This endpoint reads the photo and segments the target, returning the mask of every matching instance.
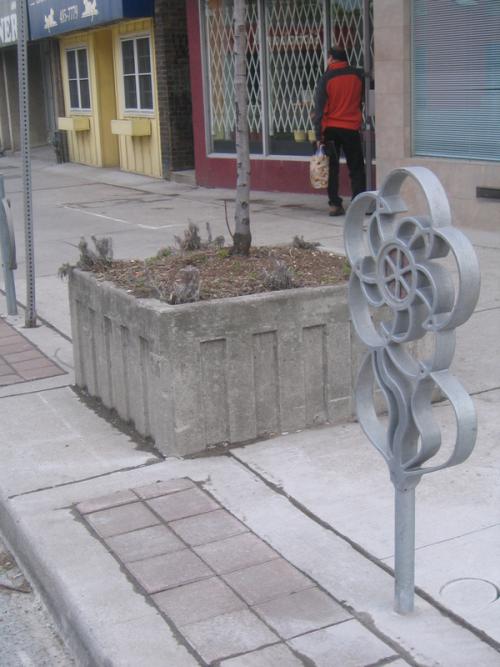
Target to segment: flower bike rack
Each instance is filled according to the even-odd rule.
[[[464,234],[452,226],[450,208],[445,191],[434,173],[423,167],[410,167],[393,170],[388,176],[379,191],[362,193],[355,198],[348,211],[345,226],[345,248],[352,270],[349,286],[349,306],[355,331],[368,348],[359,372],[355,393],[356,413],[364,432],[386,461],[395,490],[395,610],[405,615],[414,609],[415,532],[415,489],[423,475],[462,463],[471,453],[475,443],[477,428],[475,409],[469,395],[449,370],[455,350],[455,329],[470,318],[479,297],[480,275],[478,262],[474,249]],[[442,445],[442,431],[433,414],[432,397],[436,387],[451,404],[456,419],[456,437],[451,452],[444,462],[433,462]],[[426,200],[428,210],[424,215],[410,216],[400,191],[406,179],[415,180]],[[407,344],[425,337],[433,339],[433,352],[423,357],[411,350]],[[387,404],[387,417],[380,417],[375,406],[374,390],[378,387]],[[455,262],[456,274],[449,270],[450,257]]]

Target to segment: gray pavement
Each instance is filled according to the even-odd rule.
[[[0,540],[0,647],[1,663],[3,667],[35,667],[70,667],[75,664],[61,642],[41,601],[24,577],[11,554],[7,553]]]
[[[185,460],[162,457],[72,391],[73,376],[66,285],[55,276],[60,263],[75,260],[79,236],[112,234],[117,257],[146,257],[172,241],[189,220],[211,223],[213,234],[225,234],[224,199],[231,215],[233,193],[75,165],[53,165],[41,154],[33,159],[38,312],[49,325],[24,330],[22,317],[7,318],[0,298],[0,315],[66,373],[0,388],[0,529],[31,581],[47,604],[78,664],[132,666],[221,664],[225,667],[309,666],[338,667],[384,665],[500,666],[500,451],[498,446],[500,382],[498,323],[500,291],[500,234],[466,229],[480,256],[483,288],[476,313],[458,335],[455,370],[474,397],[479,417],[479,437],[473,456],[460,467],[426,477],[417,489],[416,613],[404,618],[392,612],[393,497],[385,466],[354,423],[287,434],[230,451],[226,455]],[[252,226],[255,243],[289,242],[295,233],[340,251],[343,219],[329,220],[322,197],[253,193]],[[21,209],[19,159],[0,157],[0,171],[9,175],[6,186],[17,214]],[[19,301],[24,301],[22,225],[17,222],[19,268],[16,279]],[[451,440],[453,431],[448,407],[437,406],[438,420]]]

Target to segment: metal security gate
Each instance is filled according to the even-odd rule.
[[[313,129],[311,117],[314,89],[325,68],[327,50],[334,43],[343,46],[350,55],[350,64],[365,69],[369,88],[373,59],[372,0],[247,0],[247,80],[249,99],[248,117],[252,153],[268,155],[309,155]],[[200,0],[204,64],[204,80],[208,152],[234,153],[235,117],[233,95],[233,55],[232,0]]]
[[[205,52],[208,90],[211,137],[212,142],[217,144],[220,150],[233,151],[235,126],[234,91],[234,73],[233,50],[234,42],[233,19],[233,0],[206,0],[204,9],[205,19]],[[251,135],[260,134],[262,130],[262,110],[260,76],[261,68],[260,61],[259,16],[257,0],[248,0],[247,5],[247,74],[249,98],[248,118]]]
[[[267,55],[268,60],[267,81],[269,93],[269,118],[270,152],[279,154],[292,152],[290,142],[299,143],[307,139],[307,133],[313,130],[311,114],[313,107],[313,97],[315,86],[324,69],[325,52],[324,3],[320,0],[312,0],[301,2],[287,2],[283,0],[272,0],[266,3],[265,24]]]

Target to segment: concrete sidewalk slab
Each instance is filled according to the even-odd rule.
[[[280,665],[290,667],[303,667],[304,662],[294,655],[290,649],[283,645],[275,645],[270,647],[258,650],[250,654],[246,654],[242,656],[223,661],[220,667],[269,667],[269,665]]]
[[[474,245],[479,260],[481,273],[481,290],[476,310],[480,311],[493,308],[497,308],[500,304],[500,292],[498,289],[498,280],[500,256],[500,248],[493,246]],[[472,234],[467,230],[470,239],[473,240],[478,234]]]
[[[182,653],[175,665],[193,664],[191,655],[180,650],[184,645],[176,630],[144,604],[144,597],[131,583],[109,551],[75,517],[72,507],[75,503],[162,480],[187,477],[203,485],[217,501],[286,560],[315,582],[363,626],[363,631],[383,643],[383,656],[400,656],[403,660],[425,664],[467,666],[474,663],[490,667],[498,664],[499,652],[418,597],[416,613],[408,618],[392,613],[392,578],[376,564],[363,556],[332,531],[315,522],[234,460],[223,457],[186,461],[170,459],[162,463],[11,498],[1,505],[2,524],[11,545],[25,557],[23,563],[49,596],[51,607],[71,637],[80,657],[87,656],[85,664],[100,664],[107,659],[110,665],[156,664],[155,654],[172,655],[172,651]],[[202,647],[215,625],[201,621],[189,636]],[[375,640],[371,665],[380,658],[380,645]],[[148,643],[137,646],[136,639],[145,633]],[[314,648],[305,648],[305,655],[314,660]],[[211,657],[211,643],[205,655]],[[73,549],[60,548],[70,543]]]
[[[452,372],[458,377],[468,392],[474,394],[498,389],[500,385],[500,363],[485,363],[487,359],[496,360],[500,359],[500,338],[498,334],[500,330],[500,308],[494,308],[481,311],[476,311],[471,317],[457,332],[457,346],[455,356],[451,368]]]
[[[330,667],[332,663],[332,655],[337,663],[343,667],[360,667],[385,661],[394,656],[393,650],[374,636],[367,633],[366,629],[355,619],[340,625],[316,631],[303,637],[293,639],[290,643],[291,647],[295,649],[302,655],[306,655],[312,659],[317,667]]]
[[[500,524],[491,527],[459,536],[451,540],[422,547],[418,550],[416,573],[418,584],[440,602],[500,643],[499,563],[500,559]],[[390,558],[388,562],[393,566],[393,562]]]
[[[118,469],[148,465],[159,460],[158,456],[150,452],[138,450],[135,442],[89,410],[70,388],[62,388],[23,395],[3,398],[0,403],[0,412],[2,427],[0,434],[0,449],[2,453],[2,465],[0,469],[0,496],[11,496],[61,484],[66,484],[85,478],[105,475]]]
[[[500,492],[497,480],[500,467],[500,452],[497,447],[499,428],[497,417],[500,394],[497,390],[476,397],[480,427],[477,445],[470,459],[460,466],[425,476],[416,491],[416,584],[432,596],[436,601],[484,632],[500,645],[500,617],[498,556],[500,552],[499,514]],[[356,423],[286,436],[233,451],[232,455],[256,472],[295,503],[369,554],[392,565],[394,494],[383,459],[370,444]],[[465,605],[458,595],[447,594],[445,590],[455,579],[481,579],[485,584],[478,587],[477,600],[471,598]],[[446,435],[453,434],[453,417],[449,408],[443,405],[434,408]]]

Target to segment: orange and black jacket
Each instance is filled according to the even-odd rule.
[[[362,71],[349,66],[347,62],[336,62],[329,65],[327,70],[318,83],[315,93],[314,127],[317,141],[321,141],[324,128],[331,127],[355,130],[360,130],[362,121],[362,109],[364,83]]]

